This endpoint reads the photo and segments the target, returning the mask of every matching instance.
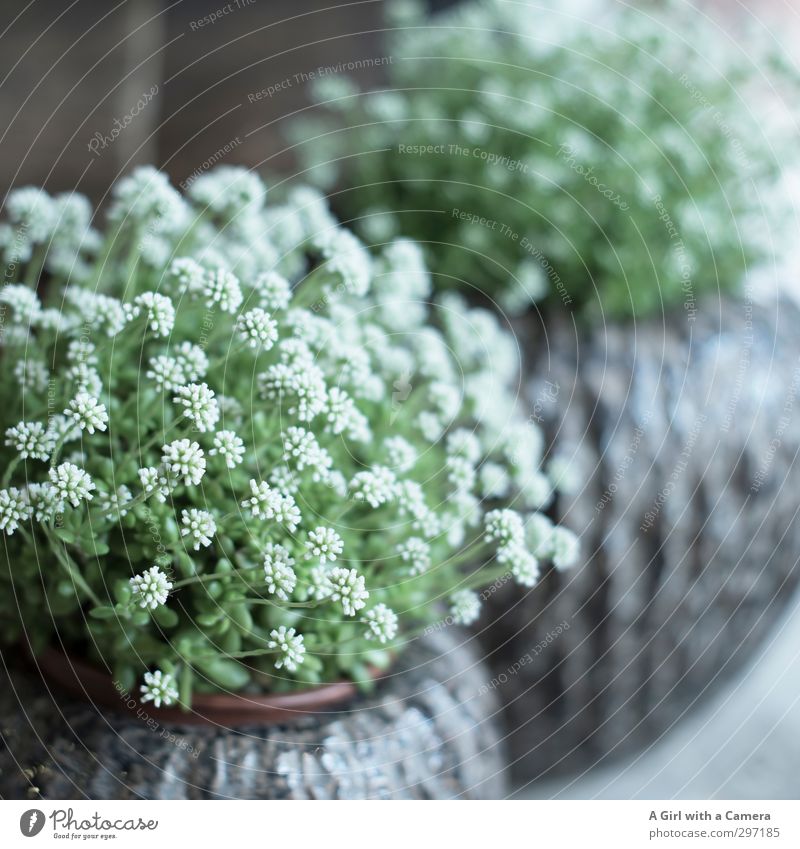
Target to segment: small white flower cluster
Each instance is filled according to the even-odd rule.
[[[143,608],[154,610],[160,606],[166,604],[169,593],[173,585],[166,575],[156,565],[145,571],[145,572],[130,579],[130,585],[133,593],[134,603]]]

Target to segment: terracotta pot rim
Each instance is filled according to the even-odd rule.
[[[302,690],[277,694],[223,693],[205,694],[193,693],[191,710],[185,711],[179,707],[156,707],[150,702],[141,702],[134,693],[119,690],[108,673],[60,649],[49,647],[35,657],[28,653],[44,678],[84,701],[108,708],[117,713],[129,713],[163,722],[185,725],[202,725],[234,727],[298,722],[309,716],[339,712],[334,709],[355,698],[358,692],[354,683],[347,681],[337,681]],[[371,669],[372,677],[377,680],[381,673],[376,669]]]

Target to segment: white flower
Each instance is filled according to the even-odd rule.
[[[369,594],[365,587],[364,577],[358,574],[356,570],[342,567],[337,567],[327,572],[327,581],[330,586],[330,599],[341,603],[345,615],[353,616],[364,607]]]
[[[542,509],[549,503],[553,494],[553,487],[547,476],[537,470],[530,470],[524,473],[518,473],[515,478],[522,502],[527,506],[534,509]]]
[[[395,496],[396,477],[392,471],[386,467],[376,466],[371,469],[357,473],[350,482],[350,487],[353,497],[359,501],[366,501],[371,507],[376,508],[392,500]]]
[[[308,537],[305,543],[306,551],[305,558],[310,559],[317,558],[320,563],[334,562],[343,550],[343,541],[337,532],[330,528],[320,526],[309,532]]]
[[[214,456],[218,455],[225,461],[226,465],[229,469],[233,469],[242,462],[244,454],[244,442],[236,433],[230,430],[223,430],[217,432],[214,437],[213,444],[214,447],[209,451],[209,455]]]
[[[521,516],[517,512],[507,509],[492,510],[486,514],[485,519],[486,541],[497,540],[499,544],[503,546],[522,541],[524,537],[524,526]]]
[[[302,635],[297,634],[294,628],[280,627],[270,632],[270,639],[267,644],[268,648],[276,650],[280,656],[275,662],[275,667],[279,669],[284,668],[290,671],[296,671],[298,665],[303,663],[305,652],[304,641]]]
[[[460,428],[451,432],[447,438],[447,453],[453,456],[461,456],[474,465],[480,460],[482,452],[480,441],[475,433],[464,428]]]
[[[133,595],[133,600],[140,608],[154,610],[167,602],[169,593],[173,586],[167,575],[155,565],[141,574],[132,577],[129,581]]]
[[[553,565],[559,570],[565,570],[575,565],[580,553],[580,544],[576,535],[566,527],[556,526],[552,530],[549,540]]]
[[[154,672],[145,672],[144,681],[140,688],[142,703],[152,701],[155,707],[168,706],[173,705],[178,697],[178,692],[175,687],[172,675],[158,670]]]
[[[263,481],[259,483],[251,479],[249,483],[251,492],[251,496],[240,503],[242,507],[249,510],[255,518],[265,520],[273,519],[279,523],[284,525],[293,533],[300,521],[300,513],[292,496],[275,490]]]
[[[106,493],[100,493],[98,497],[98,502],[101,509],[109,518],[114,519],[124,517],[128,512],[127,506],[133,498],[129,488],[124,485],[120,485],[114,492]]]
[[[188,536],[194,544],[193,548],[196,552],[201,546],[206,547],[211,546],[213,537],[216,532],[216,523],[212,514],[208,511],[192,508],[182,510],[181,517],[181,536]]]
[[[551,543],[554,526],[550,519],[545,515],[540,513],[533,513],[528,518],[525,527],[525,539],[530,551],[538,558],[546,558],[550,556],[552,550]]]
[[[206,300],[206,305],[211,308],[218,304],[223,312],[235,314],[242,303],[243,297],[239,281],[235,275],[223,268],[219,268],[207,274],[202,293]]]
[[[44,461],[48,460],[54,446],[52,437],[39,422],[22,422],[6,430],[6,445],[14,448],[22,459],[32,458]]]
[[[186,439],[180,439],[172,442],[162,447],[162,461],[167,471],[177,478],[181,479],[185,485],[198,485],[206,472],[206,461],[202,450],[197,442]]]
[[[10,536],[18,528],[19,524],[31,518],[33,511],[24,494],[14,487],[0,490],[0,529]]]
[[[28,286],[21,284],[7,284],[0,288],[0,303],[8,304],[13,311],[12,318],[18,324],[28,326],[35,322],[41,311],[41,304],[35,292]]]
[[[197,429],[202,432],[212,431],[220,416],[219,407],[216,400],[214,391],[205,383],[192,383],[179,387],[173,401],[184,408],[184,416],[194,422]]]
[[[291,286],[285,278],[275,271],[269,271],[259,275],[255,280],[254,287],[259,297],[261,305],[269,311],[287,310],[291,297]]]
[[[334,385],[328,392],[325,414],[328,425],[327,430],[337,435],[342,433],[350,428],[352,423],[354,414],[358,412],[351,397],[340,387]]]
[[[510,490],[511,485],[511,481],[507,471],[501,464],[487,461],[480,467],[480,489],[481,493],[484,498],[503,498],[507,496]]]
[[[362,297],[367,294],[372,274],[372,262],[369,254],[361,242],[351,232],[340,227],[328,229],[317,237],[317,242],[323,256],[327,261],[324,265],[325,270],[337,279],[337,285],[342,287],[344,291],[356,297]]]
[[[332,461],[328,452],[322,449],[313,433],[299,427],[289,427],[282,437],[284,451],[283,459],[287,462],[292,464],[297,471],[302,471],[308,466],[323,475],[331,465]]]
[[[500,547],[497,552],[497,561],[510,567],[511,572],[517,582],[526,587],[531,587],[536,584],[540,576],[540,565],[538,559],[530,553],[522,542],[517,541]]]
[[[191,182],[188,193],[194,202],[226,220],[233,219],[234,225],[242,219],[256,218],[263,205],[266,193],[266,188],[260,177],[255,173],[242,166],[221,165],[204,174],[196,176]]]
[[[38,187],[27,186],[9,191],[5,204],[7,213],[11,221],[20,226],[20,231],[24,233],[31,242],[36,243],[44,242],[51,234],[55,219],[56,208],[53,199],[42,189]]]
[[[179,193],[170,185],[168,177],[162,172],[151,166],[139,166],[128,176],[116,182],[113,191],[113,200],[109,212],[109,220],[138,222],[146,225],[149,233],[177,232],[185,225],[187,217],[187,207]]]
[[[181,295],[185,293],[196,293],[202,290],[205,280],[206,273],[202,266],[193,259],[188,257],[181,257],[173,260],[167,272],[168,279],[175,284],[176,294]]]
[[[54,487],[49,483],[31,483],[27,488],[27,498],[33,510],[33,514],[36,521],[43,522],[51,521],[63,506],[59,501],[57,493]]]
[[[459,456],[451,456],[446,459],[446,465],[448,472],[448,480],[456,493],[470,492],[474,487],[476,476],[476,472],[474,466],[466,458]]]
[[[435,381],[430,384],[428,391],[429,396],[440,418],[444,423],[448,423],[454,419],[461,410],[462,402],[461,395],[457,387],[444,381]]]
[[[290,415],[294,415],[302,422],[309,422],[325,408],[327,393],[324,377],[319,368],[307,362],[292,363],[283,362],[272,365],[259,376],[259,386],[261,394],[266,399],[279,401],[290,400],[286,412]]]
[[[67,501],[74,507],[78,506],[82,500],[92,500],[91,491],[97,488],[87,472],[70,462],[65,462],[56,467],[49,470],[49,478],[57,494],[59,501]]]
[[[50,373],[44,364],[38,360],[28,359],[27,357],[18,361],[14,368],[14,374],[23,390],[35,393],[43,393],[48,389]]]
[[[440,439],[444,432],[446,427],[438,415],[430,411],[424,410],[417,415],[415,423],[421,434],[425,440],[431,443],[436,443]]]
[[[472,624],[480,617],[481,604],[479,596],[473,591],[468,589],[462,589],[454,592],[451,596],[451,601],[450,614],[455,624],[467,626]]]
[[[159,502],[165,503],[175,484],[175,480],[170,480],[163,470],[153,467],[147,467],[138,469],[138,476],[146,496],[155,495]]]
[[[92,435],[96,430],[105,431],[108,420],[108,415],[105,406],[94,397],[85,392],[79,392],[69,404],[68,410],[63,411],[65,415],[73,420],[76,425],[82,430],[86,430]]]
[[[275,466],[270,474],[269,479],[270,485],[285,494],[294,496],[300,491],[300,479],[298,473],[286,466]]]
[[[403,473],[411,470],[417,461],[417,452],[413,445],[404,438],[400,436],[392,436],[384,439],[384,448],[386,452],[387,460],[388,464],[394,471]]]
[[[105,295],[99,294],[82,287],[71,285],[64,290],[65,300],[77,310],[83,320],[88,326],[100,329],[109,337],[114,337],[126,326],[127,316],[133,310],[138,315],[139,308],[128,305],[124,306],[118,299]]]
[[[96,346],[88,340],[82,339],[74,339],[69,342],[67,353],[67,358],[70,362],[77,363],[84,363],[90,365],[97,365]]]
[[[150,367],[146,373],[146,377],[155,381],[159,388],[168,391],[175,391],[185,384],[186,378],[183,370],[179,362],[174,358],[164,355],[158,355],[150,359]]]
[[[284,601],[288,600],[296,585],[297,578],[293,568],[295,561],[284,546],[268,543],[264,548],[264,558],[263,562],[266,582],[268,591]]]
[[[364,619],[368,626],[367,638],[376,639],[381,643],[385,643],[395,638],[398,630],[398,617],[387,605],[380,603],[366,613]]]
[[[174,351],[175,358],[181,367],[186,377],[186,381],[200,381],[205,375],[209,366],[208,358],[202,348],[188,341],[184,341],[179,344]]]
[[[171,300],[166,296],[156,292],[144,292],[134,298],[133,304],[125,304],[125,316],[129,321],[138,317],[143,313],[146,317],[148,324],[154,334],[164,337],[169,336],[173,329],[175,320],[175,310]]]
[[[330,581],[330,573],[333,569],[325,564],[317,564],[311,569],[309,578],[313,596],[317,600],[324,600],[330,598],[333,591],[332,585]]]
[[[418,482],[410,480],[402,480],[397,485],[395,491],[398,506],[403,514],[413,517],[413,527],[418,530],[422,529],[431,517],[435,517],[435,515],[426,504],[424,492],[421,486]]]
[[[266,351],[272,348],[278,337],[278,326],[276,321],[264,310],[260,308],[254,308],[239,316],[237,323],[237,328],[242,338],[247,341],[250,347]]]
[[[409,564],[409,574],[414,575],[418,575],[423,573],[429,569],[431,561],[430,547],[424,540],[418,537],[411,537],[397,547],[397,553],[403,561]]]
[[[80,362],[73,364],[66,370],[66,376],[69,380],[73,381],[78,391],[96,398],[102,392],[102,382],[99,374],[97,370],[89,364]]]

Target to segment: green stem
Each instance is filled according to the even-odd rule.
[[[203,583],[226,577],[235,576],[241,576],[249,572],[258,572],[260,567],[251,567],[247,568],[231,570],[223,572],[215,572],[202,575],[197,575],[183,579],[173,584],[173,590],[198,583]]]
[[[9,484],[14,471],[20,462],[21,458],[18,454],[9,462],[2,479],[2,488],[7,488]]]
[[[47,526],[43,526],[45,533],[56,556],[75,584],[83,590],[97,607],[103,607],[103,603],[95,593],[81,573],[77,564],[73,561],[68,552],[65,544],[58,539]]]

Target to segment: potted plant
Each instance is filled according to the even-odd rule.
[[[294,792],[267,780],[241,787],[228,775],[199,778],[191,757],[170,768],[184,794],[200,783],[213,795],[303,795],[302,772],[285,767],[309,746],[350,733],[348,723],[369,722],[397,750],[397,728],[435,740],[441,768],[457,776],[444,784],[419,772],[416,786],[375,766],[386,794],[482,794],[499,771],[496,751],[481,757],[473,725],[491,725],[491,703],[464,694],[462,675],[481,678],[480,663],[455,632],[479,618],[482,591],[500,581],[531,587],[549,562],[563,569],[576,559],[576,539],[540,514],[554,487],[540,468],[542,441],[538,428],[515,408],[519,356],[513,337],[486,311],[469,308],[455,296],[431,304],[428,273],[415,243],[397,238],[373,254],[333,219],[319,194],[297,187],[280,203],[266,203],[264,183],[245,169],[222,167],[196,178],[182,197],[155,168],[139,168],[114,186],[105,236],[93,230],[87,201],[28,188],[10,193],[2,238],[14,281],[3,286],[2,383],[4,440],[0,508],[3,537],[2,639],[6,653],[28,648],[48,683],[69,685],[96,705],[78,707],[72,726],[102,713],[88,733],[97,774],[114,773],[113,740],[135,733],[137,718],[116,716],[126,706],[165,727],[201,724],[188,748],[231,753],[244,745],[239,732],[221,733],[220,725],[250,728],[250,760],[262,775],[285,775]],[[57,795],[80,774],[88,787],[97,777],[60,762],[37,787]],[[156,735],[138,736],[147,764],[162,764],[176,753]],[[282,751],[270,747],[269,723],[295,720],[298,731],[281,726]],[[134,794],[153,795],[160,770],[140,775]],[[437,703],[461,727],[452,736],[437,729]],[[343,796],[356,792],[340,774],[329,791]],[[358,750],[326,752],[357,768]],[[440,702],[414,688],[440,688]],[[6,762],[1,772],[12,781],[20,777]],[[356,687],[367,694],[348,706]],[[64,731],[51,717],[51,736]],[[459,762],[465,745],[473,763]],[[392,699],[407,710],[386,710]]]

